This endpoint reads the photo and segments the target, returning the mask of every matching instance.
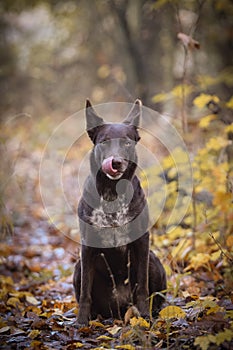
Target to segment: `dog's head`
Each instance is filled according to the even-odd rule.
[[[86,107],[86,116],[87,132],[94,145],[91,162],[95,164],[95,168],[104,173],[110,180],[118,180],[126,173],[130,165],[134,164],[134,169],[136,166],[137,158],[135,148],[136,144],[140,139],[137,129],[139,125],[141,113],[141,101],[137,99],[128,115],[123,121],[122,123],[105,123],[103,119],[96,113],[89,100],[87,100]]]

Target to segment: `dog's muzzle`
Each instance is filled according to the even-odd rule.
[[[127,165],[126,163],[127,163],[123,158],[119,157],[114,157],[112,156],[105,159],[104,160],[102,164],[102,170],[110,179],[115,180],[119,179],[123,174],[126,169]]]

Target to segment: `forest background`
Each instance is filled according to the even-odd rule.
[[[230,349],[232,345],[232,327],[233,197],[233,99],[232,95],[233,73],[232,61],[233,7],[231,0],[156,0],[73,0],[67,1],[51,0],[7,0],[0,3],[0,117],[1,179],[0,204],[1,211],[0,312],[0,340],[3,348],[70,349],[80,348],[159,349]],[[149,200],[160,199],[160,189],[167,189],[162,213],[152,228],[151,245],[164,264],[168,278],[168,289],[164,308],[155,320],[149,321],[128,313],[123,321],[93,322],[83,330],[75,330],[73,324],[77,311],[72,288],[72,272],[79,248],[78,242],[79,232],[73,222],[80,195],[75,189],[80,164],[92,146],[83,132],[84,113],[77,116],[77,135],[82,137],[67,150],[67,144],[62,142],[64,135],[59,133],[59,147],[48,151],[54,162],[43,163],[46,144],[71,115],[83,110],[87,96],[95,104],[111,102],[131,103],[137,98],[141,98],[143,105],[161,113],[177,130],[186,146],[185,150],[178,147],[171,153],[152,139],[152,147],[160,165],[145,168],[141,174],[143,185],[149,179],[156,191]],[[191,165],[192,198],[185,187],[180,189],[178,171],[187,171],[187,158]],[[62,163],[62,189],[53,185],[54,179],[52,174],[58,171],[57,165]],[[41,197],[41,163],[44,167],[46,198],[50,211]],[[171,220],[171,212],[178,211],[187,206],[181,223],[175,214]],[[65,193],[69,203],[69,209],[63,208],[58,199]],[[73,136],[76,131],[64,128],[65,137]]]

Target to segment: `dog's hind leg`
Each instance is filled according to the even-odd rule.
[[[142,317],[149,317],[149,299],[148,301],[149,293],[148,285],[149,257],[149,236],[148,232],[141,237],[137,240],[132,243],[130,248],[131,254],[130,258],[132,259],[131,262],[133,269],[132,275],[132,279],[136,285],[136,289],[134,294],[136,305]]]
[[[152,313],[155,313],[160,310],[162,304],[165,299],[162,295],[155,294],[158,292],[166,291],[167,288],[166,275],[164,268],[158,257],[151,251],[150,250],[149,257],[149,293],[153,298],[153,304]],[[167,292],[163,292],[164,295]]]

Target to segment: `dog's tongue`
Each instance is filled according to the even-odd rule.
[[[102,168],[103,172],[112,176],[116,175],[118,172],[118,170],[113,168],[112,165],[112,163],[113,157],[108,157],[110,158],[105,159],[102,164]]]

